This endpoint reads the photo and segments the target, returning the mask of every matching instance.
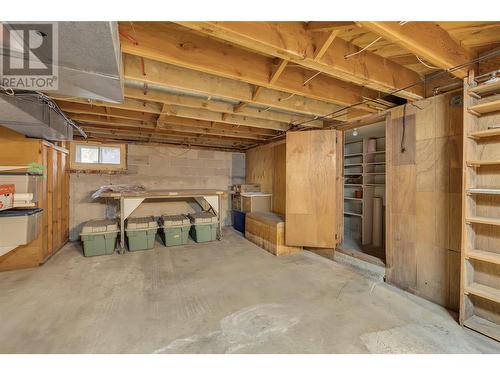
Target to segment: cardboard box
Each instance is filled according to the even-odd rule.
[[[8,209],[13,208],[14,204],[14,200],[15,186],[14,184],[1,184],[0,187],[0,211]]]
[[[264,193],[241,193],[241,211],[246,212],[267,212],[271,211],[272,207],[272,194]]]
[[[238,192],[236,193],[255,192],[259,192],[261,191],[260,184],[236,184],[238,185],[233,185],[233,191]]]

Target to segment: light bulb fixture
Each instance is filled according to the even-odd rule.
[[[354,128],[353,131],[352,135],[355,136],[357,136],[359,134],[357,128]]]

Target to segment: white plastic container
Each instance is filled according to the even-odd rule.
[[[36,239],[39,235],[42,218],[42,208],[35,208],[33,209],[15,209],[3,211],[0,212],[0,256],[12,250],[21,245],[24,245],[29,243]]]

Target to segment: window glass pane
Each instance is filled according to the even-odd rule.
[[[97,146],[77,145],[76,148],[76,162],[81,163],[98,163],[99,161],[99,149]]]
[[[120,147],[100,147],[101,155],[100,163],[113,164],[120,164]]]

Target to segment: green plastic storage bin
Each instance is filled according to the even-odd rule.
[[[148,250],[154,248],[156,234],[158,229],[158,225],[156,221],[152,215],[148,217],[130,218],[127,221],[126,233],[129,251],[133,251]]]
[[[162,229],[160,233],[163,242],[167,247],[172,246],[184,245],[188,243],[189,231],[191,226],[190,221],[188,217],[184,215],[163,215],[161,218]]]
[[[199,242],[197,243],[213,241],[217,239],[217,228],[218,226],[217,217],[213,214],[209,212],[200,212],[198,213],[190,214],[188,215],[190,219],[192,226],[190,230],[190,234],[194,241]]]
[[[92,220],[85,224],[80,235],[83,243],[84,255],[87,257],[113,254],[115,250],[117,237],[119,231],[117,222],[114,220]]]

